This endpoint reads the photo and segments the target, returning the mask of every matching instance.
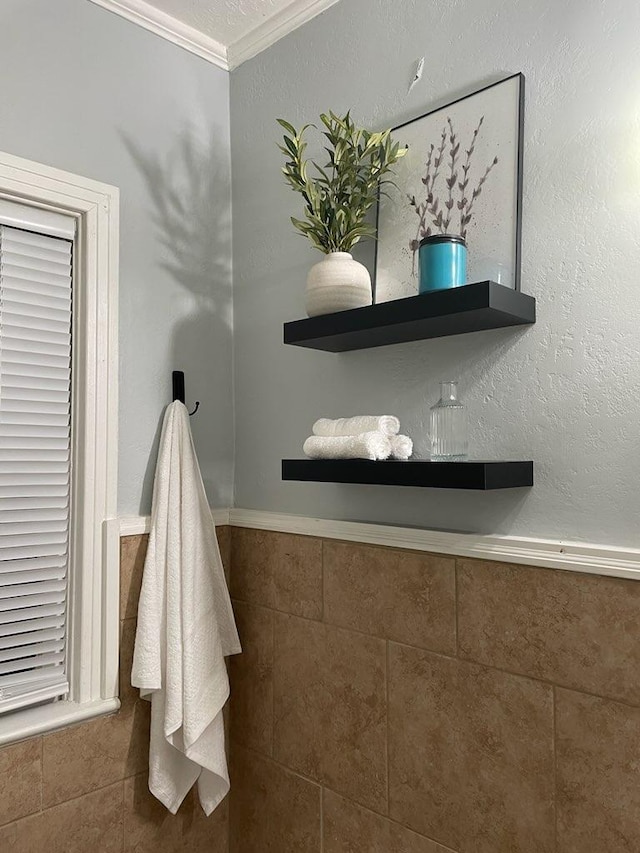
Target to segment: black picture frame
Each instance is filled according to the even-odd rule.
[[[521,72],[517,72],[466,94],[446,104],[437,107],[404,122],[392,129],[393,135],[398,142],[403,143],[401,131],[408,126],[440,113],[444,113],[452,107],[483,94],[492,89],[514,80],[518,81],[516,129],[517,139],[515,145],[516,164],[515,185],[516,196],[515,205],[514,253],[513,288],[517,291],[521,290],[523,186],[525,83],[525,75]],[[378,299],[379,240],[376,240],[373,283],[373,299],[375,305]],[[381,205],[379,198],[376,213],[376,233],[379,237],[380,229]]]

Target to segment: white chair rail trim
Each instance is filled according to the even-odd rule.
[[[121,537],[139,535],[149,533],[151,520],[149,516],[124,516],[119,518],[119,532]],[[230,509],[211,509],[215,526],[224,526],[230,524]]]
[[[510,563],[640,580],[640,549],[619,548],[597,544],[507,536],[492,536],[473,534],[444,532],[415,528],[351,522],[233,508],[211,510],[216,524],[266,530],[413,550]],[[120,521],[120,536],[144,534],[149,531],[149,519],[144,517],[122,517]]]

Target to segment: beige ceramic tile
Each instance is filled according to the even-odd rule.
[[[140,590],[148,540],[148,535],[123,536],[120,541],[120,619],[136,618]]]
[[[150,716],[150,702],[140,698],[139,689],[131,686],[131,675],[135,638],[136,621],[131,619],[121,621],[120,650],[120,692],[121,708],[113,724],[115,736],[121,738],[126,750],[124,773],[125,777],[131,776],[146,769],[148,763]]]
[[[123,836],[123,784],[120,782],[95,792],[7,825],[0,829],[0,851],[8,853],[121,853]]]
[[[229,659],[231,687],[231,737],[237,742],[271,755],[273,743],[273,665],[274,643],[274,611],[236,601],[233,605],[243,652]]]
[[[150,718],[149,703],[139,699],[135,704],[116,714],[72,726],[44,737],[43,746],[43,804],[45,808],[79,796],[140,772],[146,768],[148,763],[149,723]]]
[[[45,736],[43,748],[43,804],[45,808],[70,800],[124,778],[124,769],[126,750],[120,737],[115,742],[112,735],[116,728],[114,722],[116,714],[75,725]]]
[[[177,853],[225,853],[229,852],[229,802],[227,797],[209,817],[205,816],[199,801],[195,787],[182,805],[177,816],[181,817],[181,845],[178,849]],[[149,853],[156,853],[157,847],[152,849]]]
[[[638,853],[640,848],[640,710],[620,703],[559,689],[556,693],[556,746],[558,781],[558,853]]]
[[[42,783],[42,738],[34,738],[26,741],[8,746],[0,747],[0,824],[4,824],[38,811],[41,805]]]
[[[361,807],[326,789],[323,793],[323,834],[324,844],[323,853],[383,853],[451,853],[450,849],[424,837],[398,824]]]
[[[390,816],[417,831],[463,853],[550,853],[554,850],[553,721],[552,689],[544,684],[394,643],[389,647],[389,782]]]
[[[131,686],[131,673],[132,669],[136,627],[136,619],[121,620],[120,641],[119,695],[123,710],[131,707],[139,698],[139,690]]]
[[[236,527],[231,527],[231,545],[232,563],[230,588],[232,597],[255,604],[270,607],[274,606],[273,564],[265,552],[267,539],[271,534],[265,532]]]
[[[181,831],[181,818],[177,815],[173,815],[149,792],[147,774],[145,773],[126,779],[124,785],[124,850],[139,853],[155,853],[160,850],[164,853],[175,853],[179,850]]]
[[[113,737],[122,737],[126,744],[126,755],[124,765],[124,772],[125,778],[144,771],[148,767],[151,711],[151,703],[139,698],[132,707],[124,708],[120,713],[114,725],[116,729]]]
[[[455,627],[455,559],[393,549],[325,540],[323,550],[324,588],[324,621],[413,645],[454,654],[456,648]]]
[[[207,818],[203,812],[193,789],[188,795],[176,815],[172,815],[148,790],[147,774],[143,774],[125,780],[124,807],[124,853],[182,853],[187,850],[191,853],[228,853],[228,804],[226,800]]]
[[[227,525],[224,525],[216,527],[216,534],[227,581],[228,584],[230,579],[231,557],[231,528]]]
[[[312,537],[233,527],[232,532],[232,559],[231,590],[234,598],[314,619],[321,618],[322,612],[322,541]]]
[[[321,853],[320,828],[320,787],[281,767],[270,759],[234,744],[231,764],[230,853]]]
[[[285,765],[330,787],[362,804],[380,812],[387,812],[386,751],[386,680],[385,641],[283,614],[276,614],[274,682],[274,757]]]
[[[471,560],[458,560],[458,622],[460,654],[471,659],[566,686],[640,705],[640,644],[637,639],[640,622],[640,584],[631,580],[601,577],[577,573]]]

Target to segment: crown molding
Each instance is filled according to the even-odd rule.
[[[335,4],[339,0],[294,0],[284,9],[269,18],[227,47],[223,44],[194,28],[159,10],[145,0],[89,0],[94,4],[114,13],[227,71],[234,69]]]
[[[228,72],[229,68],[226,46],[192,27],[159,10],[144,0],[91,0],[89,1],[130,21],[213,64]]]
[[[288,6],[264,21],[248,33],[228,46],[228,67],[232,70],[261,52],[338,2],[338,0],[294,0]]]

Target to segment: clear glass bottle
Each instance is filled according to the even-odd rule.
[[[430,411],[431,461],[463,461],[467,459],[468,447],[466,409],[458,399],[457,382],[453,381],[440,382],[440,398]]]

